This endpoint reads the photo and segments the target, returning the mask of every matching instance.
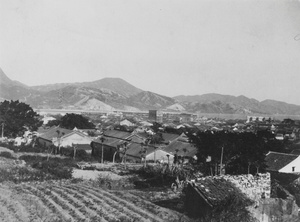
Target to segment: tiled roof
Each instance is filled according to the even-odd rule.
[[[172,142],[173,141],[179,137],[181,136],[177,134],[166,133],[162,133],[162,136],[163,140],[167,142],[170,141]]]
[[[137,135],[143,138],[147,139],[149,136],[146,132],[140,132],[135,135]]]
[[[197,182],[194,182],[193,185],[191,184],[194,188],[199,194],[202,198],[206,199],[205,200],[211,207],[216,206],[228,196],[229,196],[231,192],[235,191],[236,189],[233,184],[229,182],[222,178],[218,178],[204,177],[206,178],[201,178],[197,179]]]
[[[104,136],[108,136],[113,137],[120,138],[124,139],[130,136],[132,134],[129,132],[122,131],[116,130],[108,130],[104,132]]]
[[[113,147],[117,147],[117,145],[124,143],[124,141],[119,139],[107,137],[105,137],[105,141],[104,139],[103,144],[109,146]],[[94,139],[93,142],[101,144],[102,143],[100,139],[98,137],[95,141]]]
[[[297,158],[299,155],[290,154],[274,152],[270,152],[266,155],[265,162],[266,160],[267,170],[272,171],[278,171]]]
[[[127,152],[126,150],[127,155],[133,156],[136,157],[141,157],[141,152],[143,152],[144,148],[145,147],[141,147],[141,144],[135,143],[130,143],[127,147]],[[152,146],[148,146],[147,150],[147,154],[148,154],[154,151],[154,148]]]
[[[58,133],[56,132],[58,131],[60,132],[59,136],[63,137],[61,136],[65,135],[64,136],[73,132],[73,131],[68,129],[57,127],[53,128],[51,128],[47,131],[39,136],[39,137],[49,141],[52,141],[52,139],[58,137]]]
[[[171,143],[163,149],[166,152],[170,153],[174,155],[175,154],[177,149],[178,149],[177,155],[180,156],[188,156],[192,157],[193,156],[197,153],[197,149],[193,144],[186,142],[179,141],[175,141]],[[183,151],[186,149],[186,152]]]

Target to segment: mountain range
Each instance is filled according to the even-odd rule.
[[[33,108],[44,109],[54,108],[57,109],[73,109],[92,110],[111,111],[115,110],[134,111],[143,111],[151,109],[170,111],[201,113],[236,114],[245,114],[249,115],[260,114],[273,115],[271,114],[294,115],[300,115],[300,106],[286,103],[281,101],[269,100],[260,101],[248,98],[242,95],[238,96],[224,95],[212,93],[208,94],[189,96],[180,95],[172,98],[152,92],[142,90],[119,78],[105,78],[95,81],[90,82],[68,83],[62,83],[34,86],[28,86],[20,82],[11,80],[0,68],[0,100],[18,100],[30,104]]]

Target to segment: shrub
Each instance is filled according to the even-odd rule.
[[[30,143],[29,145],[21,144],[20,146],[16,146],[12,143],[14,142],[10,142],[8,143],[0,143],[0,146],[7,148],[15,152],[26,152],[41,153],[45,152],[45,149],[39,146],[32,147],[32,146]]]
[[[18,158],[22,160],[23,160],[34,168],[38,169],[43,172],[47,174],[50,174],[56,178],[54,179],[68,179],[72,178],[72,168],[76,166],[76,164],[72,159],[68,158],[62,158],[54,157],[48,159],[47,161],[47,157],[37,156],[27,155],[23,155]]]
[[[13,167],[15,168],[6,169],[0,168],[0,182],[9,181],[16,183],[34,181],[42,181],[46,180],[53,179],[53,176],[44,172],[40,171],[32,170],[27,169],[29,168],[23,167]]]
[[[11,154],[13,153],[6,151],[4,151],[0,153],[0,156],[3,157],[11,159],[15,159],[15,157]]]

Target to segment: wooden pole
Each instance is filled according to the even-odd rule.
[[[223,167],[223,157],[224,147],[222,146],[221,158],[220,163],[220,175],[224,174],[223,173],[223,169],[222,171]]]

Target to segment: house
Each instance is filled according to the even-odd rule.
[[[141,162],[144,158],[146,154],[147,157],[147,153],[153,153],[154,151],[154,147],[152,146],[142,146],[141,143],[130,142],[127,146],[126,155],[126,159],[127,161],[136,162]],[[120,156],[121,158],[123,157],[123,153],[122,152]]]
[[[126,119],[120,122],[121,127],[122,126],[125,126],[130,127],[134,126],[134,124],[128,120]]]
[[[40,134],[37,139],[37,143],[42,146],[47,147],[51,147],[49,146],[53,145],[53,139],[56,138],[60,137],[64,135],[66,135],[74,131],[67,129],[59,127],[51,127],[50,129],[45,132]]]
[[[197,148],[192,144],[184,141],[179,140],[175,140],[177,141],[174,141],[165,147],[161,149],[164,149],[162,150],[172,155],[176,155],[184,157],[191,158],[195,156],[197,152]]]
[[[162,163],[171,163],[169,164],[173,163],[174,159],[174,155],[171,154],[161,149],[157,149],[154,153],[154,149],[152,153],[151,150],[147,156],[146,154],[146,160],[149,161],[154,161],[154,160],[159,162]]]
[[[215,178],[207,177],[193,182],[189,182],[186,189],[186,200],[185,205],[188,212],[191,216],[196,217],[204,217],[212,213],[214,208],[219,206],[222,202],[227,197],[236,189],[233,184],[221,178]]]
[[[88,145],[92,142],[91,138],[84,134],[78,131],[75,131],[59,127],[53,127],[49,129],[49,130],[42,134],[38,136],[37,141],[37,143],[45,147],[49,147],[52,145],[63,147],[71,147],[75,144],[83,144]]]
[[[291,154],[275,152],[270,152],[266,155],[265,159],[267,167],[266,171],[272,172],[291,173],[300,173],[300,155]]]
[[[91,145],[93,149],[93,155],[101,157],[102,153],[102,148],[103,150],[103,159],[108,161],[112,161],[114,157],[114,155],[121,145],[122,146],[126,141],[127,145],[130,141],[130,138],[128,137],[132,136],[132,133],[123,131],[115,130],[108,130],[103,133],[103,141],[100,137],[92,141]]]
[[[75,145],[76,144],[81,144],[81,145],[85,144],[89,145],[92,141],[92,139],[88,136],[78,131],[73,131],[69,133],[64,135],[57,139],[53,138],[53,144],[56,146],[67,147],[71,147]]]
[[[164,133],[162,133],[162,137],[165,143],[170,143],[174,141],[180,137],[180,135],[178,134]]]
[[[186,194],[185,203],[187,211],[191,216],[204,218],[206,216],[214,213],[214,209],[219,207],[223,208],[232,203],[232,199],[227,197],[233,195],[235,199],[234,201],[251,204],[253,200],[256,204],[256,208],[261,208],[260,212],[264,212],[264,204],[259,204],[265,200],[270,200],[271,194],[271,177],[269,172],[264,174],[259,174],[254,176],[250,174],[244,175],[227,175],[211,177],[202,177],[188,182],[185,194]],[[266,215],[269,214],[269,219],[265,220],[261,220],[261,214],[253,216],[260,221],[270,221],[274,212],[266,212],[265,210]],[[243,195],[236,195],[239,193]]]

